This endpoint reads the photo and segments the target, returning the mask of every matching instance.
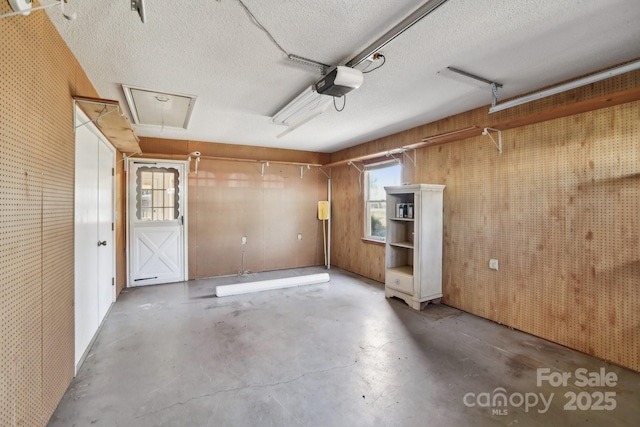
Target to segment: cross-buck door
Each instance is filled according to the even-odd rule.
[[[186,234],[185,230],[187,198],[185,180],[185,162],[179,162],[130,160],[129,167],[129,277],[128,286],[138,286],[182,281],[187,279],[186,263]]]

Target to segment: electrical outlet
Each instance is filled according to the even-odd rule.
[[[302,240],[302,233],[298,233],[297,236],[297,240]]]
[[[499,269],[499,263],[497,259],[490,259],[489,262],[489,267],[490,269],[498,271]]]
[[[247,238],[246,236],[242,236],[241,240],[241,244],[244,245],[247,243]]]

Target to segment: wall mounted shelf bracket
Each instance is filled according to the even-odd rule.
[[[404,157],[406,157],[414,166],[415,168],[416,164],[416,149],[414,148],[412,149],[403,149],[402,153]],[[408,153],[408,152],[409,150],[413,152],[413,159]]]
[[[303,179],[305,171],[305,166],[301,165],[300,168],[300,178]],[[307,164],[306,167],[307,170],[310,170],[311,166],[310,164]]]
[[[124,112],[121,111],[119,104],[112,104],[108,102],[83,99],[74,99],[74,107],[78,104],[78,102],[89,104],[98,105],[103,107],[97,114],[97,116],[89,120],[75,126],[74,131],[79,128],[93,122],[99,125],[99,120],[104,117],[114,112],[118,112],[118,116],[124,117]],[[74,110],[74,125],[76,122],[76,112],[75,107]]]
[[[402,154],[403,152],[403,150],[399,150],[401,151],[391,151],[387,152],[386,157],[390,157],[396,161],[396,162],[400,163],[402,162],[401,158],[396,157],[396,154]]]
[[[194,171],[197,176],[198,173],[198,167],[201,159],[200,156],[194,156],[195,158],[195,167]],[[189,172],[191,169],[191,163],[192,157],[190,154],[187,159],[189,166]]]
[[[329,168],[329,174],[326,173],[322,168],[323,167],[319,167],[319,171],[323,173],[328,179],[331,179],[331,168]]]
[[[77,128],[84,126],[89,123],[93,122],[96,126],[116,149],[123,153],[141,153],[138,139],[129,121],[126,117],[118,101],[114,100],[87,97],[73,96],[74,107],[73,130],[75,132]],[[83,113],[87,116],[88,121],[76,125],[77,116],[76,113],[76,107],[81,109]]]
[[[498,149],[499,153],[502,154],[502,142],[501,131],[497,129],[487,127],[483,129],[482,135],[487,136],[490,138],[493,143]],[[496,143],[496,141],[491,134],[490,131],[497,133],[498,137],[498,141]]]
[[[65,13],[64,9],[64,5],[67,0],[57,0],[53,3],[33,7],[32,0],[8,0],[13,12],[11,12],[0,15],[0,19],[19,15],[24,16],[29,15],[32,11],[36,11],[45,9],[50,8],[55,6],[59,6],[63,15],[66,19],[71,21],[75,20],[77,16],[75,12],[69,14]]]
[[[353,161],[349,161],[347,164],[347,165],[352,166],[361,174],[364,172],[364,168],[362,169],[359,168]]]

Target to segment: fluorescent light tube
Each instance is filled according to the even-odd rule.
[[[638,60],[606,71],[595,74],[548,89],[518,98],[495,105],[489,109],[489,113],[493,113],[547,97],[590,84],[632,71],[640,69],[640,60]]]
[[[314,117],[324,112],[333,101],[333,97],[326,95],[322,95],[316,92],[313,85],[305,90],[274,115],[271,119],[272,123],[286,126],[294,128],[310,120]]]

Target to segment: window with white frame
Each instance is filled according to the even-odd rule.
[[[386,199],[385,186],[396,186],[401,184],[402,176],[402,166],[398,162],[394,161],[380,164],[367,166],[364,173],[365,223],[365,238],[384,241],[386,236]]]

